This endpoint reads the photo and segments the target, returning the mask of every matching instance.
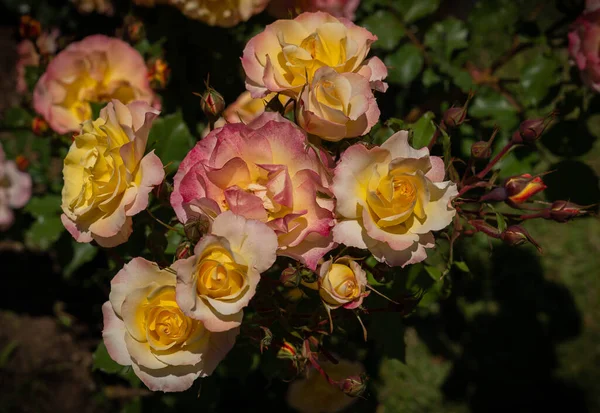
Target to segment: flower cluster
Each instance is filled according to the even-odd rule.
[[[11,161],[6,159],[2,145],[0,143],[0,230],[5,230],[11,226],[14,220],[14,215],[12,210],[23,207],[29,200],[31,196],[32,186],[32,181],[30,175],[19,170],[18,165],[15,161]]]
[[[402,266],[426,259],[425,249],[434,247],[433,232],[447,227],[455,213],[450,202],[457,193],[455,184],[444,180],[443,160],[408,145],[408,132],[400,131],[379,148],[353,144],[337,160],[313,138],[335,141],[365,135],[378,120],[379,110],[373,91],[385,91],[386,68],[378,58],[368,58],[370,45],[378,38],[347,20],[319,12],[275,22],[249,42],[242,57],[248,91],[225,110],[223,98],[212,89],[202,97],[203,110],[211,116],[223,115],[216,125],[183,159],[174,177],[170,205],[186,231],[202,223],[202,230],[189,237],[171,265],[163,268],[141,257],[132,259],[113,279],[109,301],[104,305],[104,338],[109,355],[118,363],[130,366],[151,390],[180,391],[190,387],[195,378],[210,374],[233,345],[244,318],[244,308],[250,304],[264,274],[281,255],[297,261],[297,266],[316,275],[314,283],[328,312],[340,308],[357,309],[369,294],[366,274],[358,260],[348,255],[323,258],[340,244],[368,250],[376,259],[391,266]],[[111,248],[127,241],[133,230],[132,217],[148,208],[151,191],[165,179],[163,163],[153,151],[146,153],[149,132],[159,112],[150,105],[154,99],[145,67],[138,53],[120,40],[95,35],[68,47],[51,62],[35,89],[35,107],[56,132],[68,132],[82,124],[63,162],[62,223],[76,240]],[[97,119],[91,120],[90,103],[111,99]],[[294,105],[297,124],[281,116]]]

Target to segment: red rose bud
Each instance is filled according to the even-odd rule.
[[[31,128],[34,134],[38,135],[39,136],[43,135],[44,133],[48,131],[49,127],[48,123],[42,118],[40,117],[35,117],[32,121]]]
[[[529,174],[523,174],[523,175],[511,177],[506,180],[504,184],[504,188],[507,193],[509,202],[515,204],[519,204],[527,201],[530,197],[547,188],[547,187],[539,176],[533,177]]]
[[[500,237],[500,233],[498,229],[497,228],[492,226],[485,221],[483,220],[470,220],[469,223],[471,225],[479,232],[485,233],[485,234],[494,238],[498,238]]]
[[[286,341],[284,341],[279,350],[277,354],[277,358],[284,359],[295,359],[297,356],[297,351],[295,347],[290,343]]]
[[[480,160],[484,160],[490,158],[492,153],[491,142],[479,141],[472,144],[471,149],[471,157]]]
[[[222,95],[214,89],[209,87],[201,96],[201,100],[200,104],[202,110],[209,119],[214,119],[219,117],[225,108],[225,101]]]
[[[165,87],[168,81],[170,73],[170,69],[167,63],[162,59],[159,58],[154,60],[149,64],[148,71],[148,78],[150,83],[153,88],[157,89],[161,89]]]
[[[539,139],[546,128],[549,125],[553,118],[554,114],[552,113],[551,115],[544,118],[533,119],[527,120],[521,123],[518,130],[514,133],[512,138],[514,143],[533,143]]]
[[[280,282],[284,285],[282,286],[289,288],[293,288],[297,287],[300,283],[301,278],[300,271],[293,267],[288,267],[282,271],[280,278]]]
[[[177,248],[175,254],[175,259],[177,260],[184,259],[190,257],[193,253],[192,244],[189,242],[182,242]]]
[[[22,155],[18,155],[15,160],[17,167],[20,171],[26,171],[29,165],[29,160]]]
[[[558,222],[566,222],[571,219],[575,217],[584,215],[589,212],[584,209],[584,207],[568,201],[560,200],[552,203],[552,204],[548,212],[548,219],[554,220]]]
[[[41,26],[40,22],[34,19],[30,15],[26,15],[21,17],[19,29],[19,33],[22,38],[27,39],[36,39],[40,36],[41,32]]]
[[[340,388],[343,392],[349,396],[354,397],[360,397],[365,391],[367,387],[367,379],[366,375],[355,375],[346,378],[339,383]]]
[[[466,118],[468,105],[473,96],[470,92],[465,103],[462,107],[452,107],[446,110],[443,115],[443,123],[447,126],[451,128],[455,128],[459,126],[464,123]]]
[[[542,249],[539,245],[530,235],[524,228],[518,225],[512,225],[504,230],[500,235],[500,239],[510,246],[516,246],[521,245],[527,242],[531,243],[537,248],[539,252],[542,252]]]
[[[142,21],[131,15],[128,15],[124,21],[126,26],[127,34],[128,38],[134,43],[136,43],[142,39],[145,35],[144,25],[143,25]]]
[[[508,196],[506,189],[502,187],[497,187],[492,190],[488,193],[482,196],[480,199],[481,202],[505,202]]]

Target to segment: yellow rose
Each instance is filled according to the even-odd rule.
[[[375,35],[345,19],[338,19],[326,13],[319,12],[313,13],[306,12],[292,20],[279,20],[267,26],[264,31],[251,39],[247,44],[243,53],[242,62],[246,75],[246,88],[256,98],[265,96],[270,92],[279,92],[296,98],[304,86],[312,81],[316,71],[323,67],[329,67],[340,73],[354,72],[359,74],[369,81],[373,89],[384,91],[388,86],[381,81],[387,76],[387,69],[381,60],[376,57],[366,60],[371,44],[378,39]]]
[[[71,43],[52,60],[35,86],[33,98],[33,104],[36,111],[43,116],[53,130],[61,134],[78,130],[82,122],[90,119],[92,114],[90,102],[107,102],[115,98],[125,104],[138,100],[152,104],[155,100],[155,95],[149,85],[148,73],[145,61],[138,51],[122,40],[101,35],[92,35],[78,42]]]
[[[367,279],[366,274],[359,264],[350,257],[345,256],[339,258],[335,261],[329,260],[322,264],[319,271],[319,292],[322,300],[328,308],[333,309],[343,306],[345,308],[351,309],[356,308],[361,305],[364,297],[368,295],[366,291]]]
[[[139,257],[133,259],[120,270],[111,282],[111,289],[109,300],[102,307],[104,319],[103,339],[108,352],[112,359],[123,365],[131,365],[135,373],[152,391],[183,391],[190,387],[196,378],[210,375],[219,363],[233,346],[240,329],[235,329],[222,333],[212,333],[199,321],[186,316],[179,307],[176,301],[176,277],[172,269],[161,269],[154,263]]]
[[[205,236],[196,244],[193,256],[176,261],[173,266],[177,273],[177,301],[186,315],[199,320],[211,331],[225,331],[239,326],[242,320],[244,308],[254,295],[260,278],[260,273],[268,269],[274,262],[276,257],[277,239],[275,232],[264,223],[254,220],[250,220],[226,210],[217,216],[212,225],[211,233]]]
[[[101,246],[110,247],[123,243],[127,240],[132,230],[132,216],[142,211],[147,207],[149,194],[153,187],[161,183],[164,177],[164,171],[160,159],[152,152],[144,156],[148,135],[153,119],[159,114],[146,103],[138,101],[125,105],[115,99],[100,111],[100,119],[87,121],[83,125],[80,134],[76,136],[64,161],[63,175],[64,185],[62,192],[62,209],[64,213],[61,218],[65,227],[78,242],[97,241]]]
[[[456,213],[450,202],[457,194],[456,184],[451,181],[444,181],[445,170],[443,159],[429,155],[428,148],[414,149],[408,143],[408,131],[399,131],[379,147],[369,148],[360,144],[352,145],[343,153],[334,173],[333,184],[338,220],[333,231],[335,241],[349,246],[369,250],[377,260],[392,266],[403,266],[423,261],[427,256],[426,249],[436,246],[432,231],[441,230],[450,224]]]
[[[193,19],[199,20],[211,26],[230,27],[234,26],[243,21],[247,21],[251,17],[260,12],[266,7],[268,0],[167,0],[168,3],[177,7],[187,16]]]

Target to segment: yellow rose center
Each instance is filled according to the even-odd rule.
[[[347,28],[339,22],[331,22],[323,25],[303,39],[296,47],[287,45],[283,32],[279,34],[282,53],[279,57],[280,65],[286,73],[282,73],[293,86],[299,86],[311,81],[319,68],[329,66],[340,72],[346,72],[354,69],[346,67],[348,50],[355,48],[352,41],[347,38]]]
[[[245,288],[247,279],[247,267],[236,262],[228,251],[219,245],[206,250],[202,256],[196,268],[196,272],[197,280],[196,285],[198,295],[217,299],[235,295]]]
[[[144,313],[144,323],[147,336],[151,343],[163,346],[170,346],[178,344],[182,344],[189,338],[192,333],[198,333],[198,329],[204,329],[203,324],[184,315],[178,306],[175,300],[175,288],[171,287],[163,290],[156,296],[150,299]]]
[[[110,70],[106,54],[101,52],[95,52],[88,56],[83,61],[78,62],[81,67],[77,77],[71,82],[60,82],[65,90],[65,96],[60,105],[73,113],[79,120],[84,121],[91,118],[92,112],[89,102],[106,102],[114,98],[120,100],[124,105],[136,99],[136,92],[129,82],[124,80],[116,82],[110,80]]]
[[[335,263],[331,267],[328,274],[329,281],[334,292],[340,297],[348,300],[352,300],[356,298],[360,295],[360,288],[355,275],[351,268],[346,265]]]
[[[416,189],[414,185],[408,179],[400,177],[393,177],[393,187],[394,191],[393,196],[393,201],[398,209],[402,210],[406,210],[414,201],[416,197]]]

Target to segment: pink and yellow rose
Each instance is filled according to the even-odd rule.
[[[355,260],[348,256],[344,256],[335,260],[331,259],[321,264],[319,271],[319,293],[323,302],[328,309],[333,309],[341,307],[352,309],[359,307],[364,299],[368,294],[366,290],[367,284],[367,277],[365,272]]]
[[[146,65],[141,55],[132,47],[122,40],[101,35],[94,35],[71,44],[53,59],[36,85],[34,92],[33,101],[35,110],[46,119],[52,129],[59,133],[64,133],[77,131],[81,123],[91,118],[92,112],[90,102],[106,102],[114,98],[125,104],[137,100],[151,103],[155,100],[155,96],[149,85]]]
[[[342,17],[352,21],[355,19],[355,12],[361,0],[271,0],[267,9],[270,14],[277,18],[286,18],[304,12],[315,12],[320,11],[328,13],[336,17]]]
[[[312,81],[316,71],[322,67],[330,67],[339,73],[358,73],[369,81],[373,89],[384,91],[388,86],[381,81],[387,76],[387,69],[378,57],[367,58],[372,43],[378,39],[375,35],[343,18],[337,18],[322,12],[311,13],[306,12],[292,20],[279,20],[267,26],[264,31],[252,38],[247,44],[243,53],[242,63],[246,74],[246,88],[256,98],[265,96],[270,92],[279,92],[296,99],[303,87]]]
[[[161,183],[164,177],[163,165],[158,157],[152,152],[144,156],[149,132],[152,122],[159,113],[145,102],[137,101],[126,105],[115,99],[101,110],[98,120],[84,122],[80,134],[76,136],[64,161],[63,175],[64,185],[62,192],[62,221],[65,227],[78,242],[97,241],[101,246],[108,247],[119,245],[127,240],[132,230],[132,216],[144,210],[148,204],[148,196],[153,187]]]
[[[32,185],[32,181],[29,174],[18,169],[17,164],[13,161],[6,160],[3,148],[0,142],[0,231],[6,230],[12,225],[14,218],[13,209],[21,208],[25,206],[31,197]]]
[[[322,152],[317,153],[307,146],[305,136],[301,130],[278,114],[267,111],[247,125],[240,123],[226,125],[213,131],[193,148],[182,162],[174,179],[174,190],[171,196],[171,203],[180,221],[185,223],[199,214],[213,218],[223,211],[231,210],[235,214],[266,223],[278,236],[278,254],[295,258],[314,270],[320,257],[336,246],[331,237],[331,228],[333,224],[333,200],[329,189],[330,177],[330,159]]]
[[[311,84],[304,88],[299,98],[297,116],[298,124],[309,133],[330,141],[338,141],[345,138],[352,138],[364,135],[377,123],[380,115],[379,109],[368,80],[359,74],[355,73],[339,73],[329,67],[322,67],[316,71]]]
[[[119,364],[132,367],[134,372],[150,390],[168,392],[188,390],[196,378],[210,375],[233,346],[240,329],[234,329],[221,333],[210,332],[200,321],[187,317],[178,306],[176,300],[176,277],[173,269],[161,269],[154,263],[138,257],[133,259],[120,270],[111,282],[111,289],[109,300],[102,307],[104,319],[103,339],[110,357]]]
[[[255,220],[249,220],[228,210],[218,215],[213,223],[211,233],[203,237],[194,248],[194,255],[186,259],[176,261],[172,266],[177,272],[177,302],[185,315],[201,321],[208,330],[217,332],[229,330],[240,325],[243,317],[243,310],[254,295],[260,278],[260,273],[266,271],[276,260],[277,238],[273,230],[263,223]]]
[[[426,249],[434,247],[434,238],[431,231],[441,230],[450,224],[456,212],[449,202],[457,195],[456,185],[450,181],[444,181],[444,164],[440,157],[430,156],[427,148],[415,150],[408,143],[408,131],[400,131],[388,139],[381,147],[369,148],[361,144],[355,144],[344,152],[335,170],[332,189],[337,200],[336,209],[338,221],[333,231],[335,241],[350,246],[369,250],[377,260],[392,266],[402,266],[423,261],[426,257]]]

